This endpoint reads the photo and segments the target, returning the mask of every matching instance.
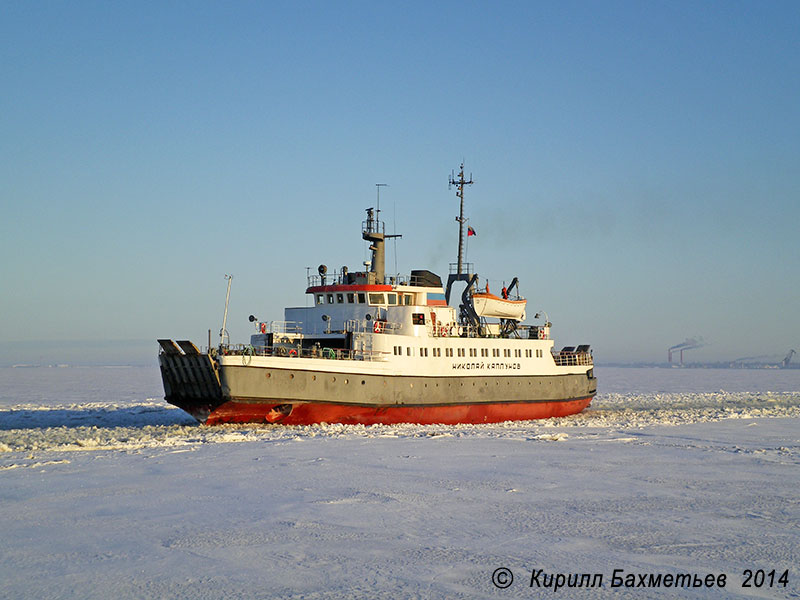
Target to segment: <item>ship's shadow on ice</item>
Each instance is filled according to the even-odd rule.
[[[144,405],[125,407],[116,406],[100,407],[38,408],[15,408],[5,411],[0,411],[0,431],[34,429],[94,427],[103,428],[126,427],[170,426],[174,425],[185,426],[198,424],[196,420],[181,410],[165,407]]]

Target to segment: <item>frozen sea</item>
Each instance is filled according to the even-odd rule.
[[[0,368],[0,598],[576,598],[800,598],[800,370],[747,370],[596,368],[600,393],[586,412],[569,418],[475,426],[198,426],[186,413],[165,404],[157,367]],[[701,587],[664,585],[686,575]]]

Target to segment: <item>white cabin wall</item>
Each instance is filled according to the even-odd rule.
[[[365,320],[367,313],[374,319],[379,316],[385,315],[385,310],[380,307],[363,304],[326,304],[312,307],[285,308],[284,317],[287,322],[297,322],[305,335],[315,335],[324,333],[329,329],[335,331],[343,331],[346,322],[350,320]],[[327,322],[322,320],[323,315],[329,316],[331,321]]]

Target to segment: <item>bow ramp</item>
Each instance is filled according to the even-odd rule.
[[[165,391],[165,399],[170,403],[181,408],[202,422],[206,420],[209,414],[223,402],[219,375],[218,364],[209,354],[201,352],[191,341],[185,340],[158,339],[161,349],[159,360]]]

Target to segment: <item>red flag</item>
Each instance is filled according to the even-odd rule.
[[[474,229],[470,226],[468,226],[468,237],[470,236],[477,235]]]

